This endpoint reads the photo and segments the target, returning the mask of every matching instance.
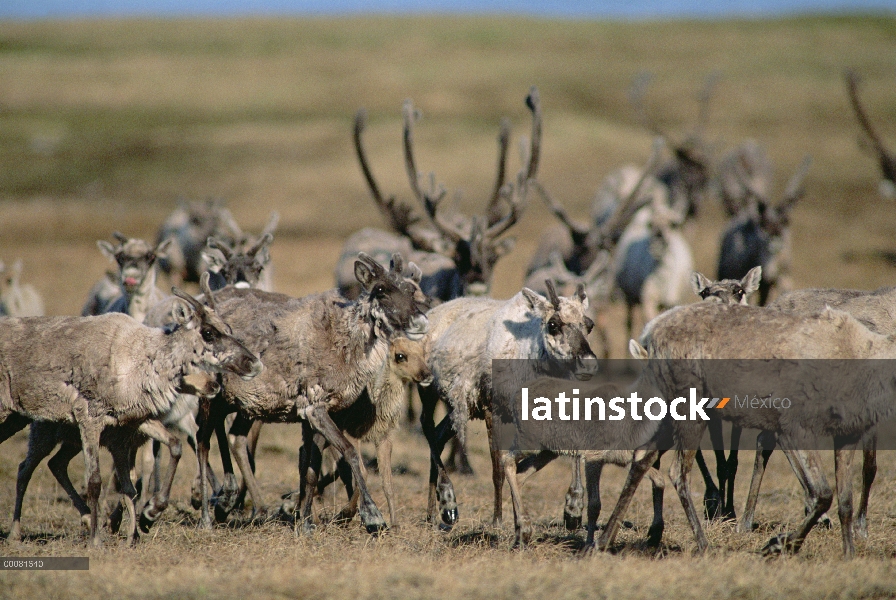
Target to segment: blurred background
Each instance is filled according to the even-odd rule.
[[[498,14],[518,14],[570,18],[620,18],[693,17],[710,18],[740,16],[767,16],[798,13],[869,11],[893,11],[892,3],[885,0],[727,0],[716,2],[701,2],[697,0],[637,0],[626,2],[599,0],[538,1],[534,0],[497,1],[493,0],[381,0],[369,1],[347,0],[156,0],[82,0],[75,2],[60,0],[8,0],[0,14],[17,18],[153,14],[177,15],[316,14],[339,15],[380,13],[397,14],[407,13]]]
[[[97,250],[97,239],[112,240],[113,231],[154,241],[159,226],[180,200],[223,199],[244,231],[259,232],[274,209],[282,215],[271,247],[275,290],[297,296],[334,287],[333,271],[345,238],[362,227],[387,225],[371,199],[352,148],[352,116],[363,106],[370,115],[365,140],[371,166],[385,194],[414,205],[402,157],[402,103],[410,97],[423,116],[415,128],[417,168],[445,184],[459,211],[481,215],[494,183],[499,123],[507,116],[512,132],[509,170],[519,169],[518,142],[532,127],[524,101],[532,84],[540,90],[544,122],[539,181],[576,219],[587,220],[595,193],[609,174],[624,164],[644,165],[654,137],[629,101],[632,84],[651,74],[642,102],[651,119],[678,140],[699,122],[699,98],[708,77],[716,77],[703,135],[714,160],[749,138],[764,146],[774,166],[772,200],[780,199],[787,181],[808,153],[813,157],[804,196],[791,212],[794,286],[873,288],[896,283],[896,204],[879,193],[880,167],[849,103],[843,70],[855,69],[865,110],[891,152],[896,151],[896,14],[892,0],[713,2],[418,2],[142,0],[101,1],[3,0],[0,4],[0,261],[23,260],[23,279],[43,294],[48,314],[78,314],[93,284],[112,266]],[[861,552],[883,561],[852,562],[849,569],[829,568],[840,552],[840,530],[814,532],[801,560],[766,563],[749,554],[802,512],[803,493],[782,458],[769,463],[762,518],[770,527],[753,536],[736,536],[726,523],[709,528],[714,547],[734,549],[691,561],[692,538],[674,494],[666,495],[671,559],[639,562],[599,556],[589,569],[570,559],[570,539],[558,523],[569,470],[552,467],[526,488],[526,504],[548,535],[526,553],[510,553],[509,503],[503,530],[491,530],[490,462],[481,421],[468,431],[476,478],[458,478],[463,521],[448,538],[423,523],[428,458],[422,438],[408,426],[396,445],[397,483],[404,531],[373,542],[359,527],[295,539],[281,524],[196,533],[188,499],[191,468],[179,470],[175,506],[137,549],[112,549],[91,563],[90,579],[39,576],[30,595],[96,596],[90,588],[146,590],[146,596],[207,597],[206,586],[224,597],[251,594],[330,597],[339,585],[352,595],[431,597],[434,589],[466,597],[570,595],[645,596],[877,596],[893,594],[894,461],[882,459],[871,507],[873,536]],[[77,515],[43,468],[26,501],[26,525],[51,552],[82,552]],[[519,290],[541,233],[556,220],[536,196],[508,234],[517,238],[516,248],[497,263],[492,295],[505,299]],[[260,448],[261,482],[270,503],[294,485],[298,429],[271,426]],[[708,197],[698,218],[684,230],[699,269],[713,278],[726,216],[716,198]],[[0,508],[11,513],[16,465],[26,450],[22,433],[0,455]],[[613,356],[625,355],[624,308],[616,304],[608,313]],[[630,519],[648,523],[653,500],[643,485]],[[615,468],[607,478],[606,512],[625,474]],[[741,476],[740,499],[750,478]]]
[[[366,141],[373,170],[385,192],[413,204],[401,155],[401,105],[409,97],[424,114],[415,131],[419,171],[434,172],[467,215],[482,211],[494,178],[498,126],[503,116],[512,122],[511,170],[518,169],[517,143],[531,128],[524,100],[530,85],[539,86],[545,118],[540,181],[577,218],[586,218],[595,192],[609,172],[626,163],[643,164],[650,152],[651,135],[629,101],[631,84],[645,72],[652,76],[644,97],[645,110],[666,130],[683,138],[698,121],[698,97],[708,76],[717,76],[704,134],[717,157],[749,137],[764,145],[775,166],[774,198],[806,154],[813,155],[806,194],[793,213],[794,276],[797,286],[877,286],[892,282],[894,273],[887,261],[896,229],[892,202],[878,195],[879,169],[848,102],[843,73],[849,67],[860,73],[862,101],[885,140],[896,146],[896,16],[886,2],[556,3],[265,2],[13,2],[0,6],[0,222],[0,260],[24,259],[24,277],[44,294],[49,314],[76,314],[91,286],[110,265],[94,246],[115,232],[151,239],[178,199],[222,198],[245,230],[260,230],[272,209],[282,214],[273,245],[276,289],[297,295],[332,287],[335,263],[344,237],[361,227],[385,225],[363,181],[351,144],[352,117],[361,106],[370,113]],[[518,291],[539,235],[554,218],[535,198],[511,233],[518,247],[497,265],[494,295],[504,298]],[[714,199],[687,234],[700,269],[713,277],[724,216]]]

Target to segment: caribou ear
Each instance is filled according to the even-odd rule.
[[[167,238],[161,242],[154,248],[153,253],[158,257],[167,257],[167,250],[172,242],[172,238]]]
[[[97,246],[101,253],[109,259],[110,261],[115,262],[115,247],[109,242],[105,240],[97,240]]]
[[[511,252],[515,245],[516,240],[512,237],[508,237],[501,240],[494,245],[494,250],[497,256],[501,257]]]
[[[175,302],[171,312],[174,323],[187,329],[191,329],[195,327],[198,322],[195,309],[187,300],[179,296],[180,300]]]
[[[370,267],[360,260],[356,260],[354,267],[354,275],[365,291],[369,291],[373,285],[376,277]]]
[[[543,297],[531,289],[524,287],[522,293],[526,300],[531,311],[539,315],[545,315],[549,313],[551,306]]]
[[[187,306],[187,311],[183,313],[182,318],[175,318],[179,323],[189,329],[195,326],[202,317],[204,310],[203,305],[194,297],[176,287],[172,287],[172,293],[184,302],[177,303],[177,306],[182,306],[185,302]],[[200,283],[200,289],[202,289],[202,282],[204,279],[207,289],[208,274],[204,273]],[[176,307],[174,313],[178,313]]]
[[[423,272],[418,265],[413,262],[409,262],[406,271],[408,272],[407,277],[419,285],[422,279]]]
[[[741,281],[741,286],[744,290],[746,297],[758,290],[761,282],[762,266],[756,266],[747,273]]]
[[[216,307],[213,293],[210,287],[210,274],[206,270],[200,277],[200,291],[204,297],[205,305],[215,311]]]
[[[226,263],[226,260],[222,252],[216,248],[212,248],[206,247],[201,251],[201,255],[207,266],[208,270],[214,273],[220,273]]]
[[[384,276],[386,272],[385,268],[377,261],[369,255],[364,252],[358,252],[358,261],[364,263],[375,276]]]
[[[701,294],[710,284],[710,282],[705,276],[698,272],[694,271],[691,275],[690,279],[693,292],[698,296],[702,297]]]
[[[587,309],[589,305],[589,301],[586,292],[584,283],[581,282],[577,284],[575,293],[582,305],[583,309]]]
[[[636,359],[641,360],[645,360],[649,357],[647,351],[640,343],[633,339],[630,339],[629,346],[629,351],[632,356]]]

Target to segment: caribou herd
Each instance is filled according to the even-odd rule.
[[[665,131],[644,107],[648,78],[638,78],[630,100],[637,114],[656,140],[646,162],[613,170],[595,196],[589,221],[576,221],[538,178],[542,147],[542,100],[534,86],[524,100],[531,115],[531,134],[521,145],[521,168],[508,176],[509,120],[500,123],[496,177],[480,214],[464,215],[444,207],[447,191],[434,174],[419,173],[413,134],[421,114],[408,99],[403,106],[403,155],[412,203],[382,191],[364,147],[365,111],[354,118],[353,142],[364,180],[388,228],[365,228],[347,238],[337,262],[334,289],[298,299],[274,292],[270,251],[279,218],[275,212],[259,235],[244,233],[222,201],[181,202],[151,242],[118,233],[96,245],[115,267],[90,289],[81,316],[45,316],[40,296],[21,280],[22,261],[0,267],[0,442],[30,425],[27,455],[19,466],[10,544],[22,538],[21,516],[27,485],[42,459],[55,452],[48,466],[81,515],[92,544],[100,545],[105,524],[134,543],[166,510],[185,437],[196,458],[192,500],[203,529],[225,520],[249,493],[255,511],[270,505],[256,480],[254,455],[263,423],[295,423],[301,427],[298,484],[271,517],[291,522],[299,535],[315,526],[314,499],[338,479],[346,488],[348,502],[335,518],[346,523],[356,515],[372,535],[398,526],[390,460],[393,436],[415,390],[423,404],[420,419],[431,461],[427,517],[435,529],[451,529],[459,518],[458,501],[442,450],[454,438],[462,464],[468,421],[485,421],[492,466],[495,526],[501,523],[505,479],[509,486],[514,516],[514,546],[526,546],[534,532],[523,505],[518,476],[543,467],[564,453],[573,457],[564,518],[567,529],[579,529],[586,511],[586,550],[611,548],[639,481],[646,474],[653,484],[654,516],[648,532],[648,548],[662,542],[664,482],[659,456],[670,453],[670,475],[700,552],[709,545],[689,488],[689,473],[695,457],[706,486],[703,506],[706,518],[738,519],[737,530],[751,532],[763,472],[775,446],[785,453],[806,495],[806,513],[794,532],[775,536],[762,550],[768,554],[797,552],[834,500],[816,452],[799,445],[804,432],[833,436],[838,506],[844,556],[855,554],[854,536],[867,537],[868,498],[876,470],[876,426],[896,407],[896,376],[853,373],[854,414],[832,414],[821,396],[793,397],[819,406],[797,423],[779,410],[730,410],[706,423],[664,419],[593,430],[611,446],[617,436],[641,440],[635,450],[571,450],[561,425],[546,426],[540,451],[509,450],[497,441],[499,400],[491,384],[493,360],[524,359],[514,376],[546,390],[560,371],[585,382],[599,369],[598,355],[611,356],[608,307],[617,301],[625,306],[629,354],[642,361],[720,359],[847,359],[896,357],[896,290],[792,290],[790,214],[802,195],[811,159],[805,158],[775,203],[772,165],[764,146],[750,139],[723,153],[705,141],[713,78],[699,94],[697,124],[684,136]],[[535,198],[542,200],[558,222],[545,230],[525,273],[523,289],[505,301],[489,298],[495,265],[515,244],[507,235]],[[720,239],[716,281],[696,272],[689,238],[706,206],[716,198],[729,220]],[[690,387],[711,397],[750,383],[746,374],[735,372],[722,383],[695,370],[682,372],[647,366],[640,377],[670,397]],[[720,446],[722,420],[730,421],[734,441],[746,427],[760,430],[749,497],[739,518],[734,507],[737,443],[727,456]],[[847,98],[880,163],[885,195],[896,189],[896,163],[860,102],[858,75],[846,72]],[[610,518],[597,538],[602,466],[609,463],[629,468],[628,479]],[[370,494],[360,442],[374,443],[389,513],[388,525]],[[112,454],[119,505],[106,516],[101,505],[100,446]],[[852,451],[863,444],[863,490],[854,525],[849,471]],[[68,477],[67,465],[80,451],[84,453],[86,493],[82,496]],[[697,447],[707,427],[716,451],[716,482]],[[211,435],[216,435],[224,473],[215,474],[209,463]],[[327,447],[339,454],[333,470],[324,459]],[[159,271],[174,285],[169,295],[159,284]],[[168,468],[162,475],[160,445],[167,446]],[[196,297],[179,289],[186,283],[199,283]]]

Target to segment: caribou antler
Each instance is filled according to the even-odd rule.
[[[542,184],[537,180],[531,180],[530,184],[543,200],[553,214],[568,230],[574,242],[577,246],[583,243],[589,232],[588,228],[580,226],[573,221],[568,214],[565,208],[549,194]]]
[[[675,146],[670,135],[657,124],[648,114],[644,105],[644,97],[646,94],[647,88],[653,76],[649,73],[644,72],[636,76],[629,91],[629,100],[642,123],[650,132],[669,141],[670,146]]]
[[[526,187],[530,181],[535,179],[539,165],[542,133],[542,116],[539,92],[536,86],[532,86],[525,100],[526,105],[532,114],[532,131],[528,145],[528,149],[524,149],[521,153],[523,167],[518,175],[517,188]],[[499,152],[498,175],[496,179],[496,184],[486,211],[487,225],[490,228],[502,221],[505,217],[499,208],[500,202],[509,198],[514,198],[513,194],[508,194],[504,184],[506,168],[506,156],[509,139],[509,123],[506,119],[501,122],[501,132],[499,136]],[[521,203],[525,198],[525,193],[521,197]],[[511,202],[511,212],[515,207]],[[522,207],[516,206],[518,212]]]
[[[510,121],[505,118],[501,121],[498,139],[498,158],[496,180],[486,211],[487,220],[490,225],[500,220],[502,216],[499,206],[501,199],[501,191],[505,183],[507,154],[510,136]]]
[[[688,136],[688,140],[697,140],[701,139],[706,126],[709,120],[709,110],[711,101],[720,76],[719,72],[711,72],[706,78],[704,82],[704,86],[698,94],[697,98],[698,102],[698,116],[697,121],[692,131]]]
[[[402,203],[397,202],[395,196],[383,197],[370,168],[362,142],[362,134],[366,126],[367,114],[363,107],[355,114],[353,139],[356,152],[365,180],[377,206],[386,218],[391,228],[397,232],[410,237],[409,228],[420,220],[419,216],[413,213],[412,208]]]
[[[665,142],[663,136],[654,139],[651,155],[643,169],[639,178],[626,198],[622,199],[611,214],[601,225],[599,230],[600,246],[605,246],[609,243],[614,244],[625,227],[637,211],[647,203],[648,199],[642,199],[639,193],[648,177],[652,176],[659,164]]]
[[[542,120],[540,98],[537,87],[532,85],[526,99],[526,104],[532,114],[532,132],[528,152],[524,154],[523,162],[524,166],[518,174],[515,184],[504,185],[499,191],[498,197],[506,201],[510,209],[508,214],[504,217],[496,220],[492,218],[498,210],[491,210],[494,205],[490,203],[488,217],[487,228],[484,232],[486,239],[494,239],[505,232],[517,222],[525,207],[529,187],[535,180],[540,159],[540,150],[542,133]]]
[[[230,210],[222,207],[218,213],[219,218],[221,222],[229,231],[232,237],[237,243],[241,243],[245,236],[244,232],[237,223]]]
[[[874,129],[866,113],[859,100],[858,93],[859,75],[849,68],[845,73],[847,88],[851,103],[860,125],[865,133],[871,141],[877,154],[884,179],[896,183],[896,156],[889,153],[880,137]]]
[[[271,212],[267,223],[260,233],[260,237],[263,237],[267,234],[273,235],[279,223],[280,215],[276,210]]]
[[[508,203],[510,210],[504,218],[488,227],[483,232],[485,239],[489,240],[493,240],[505,232],[518,221],[519,217],[522,213],[525,197],[529,182],[523,181],[520,176],[516,185],[506,185],[502,190],[501,196]]]
[[[213,237],[209,237],[206,244],[209,248],[216,249],[222,252],[224,256],[225,260],[230,260],[234,253],[234,249],[230,247],[230,245],[224,242]]]
[[[532,86],[526,100],[526,104],[532,113],[532,130],[530,144],[530,150],[525,171],[525,182],[533,179],[537,176],[537,172],[540,161],[540,156],[542,132],[542,117],[540,100],[540,96],[536,86]]]
[[[805,191],[804,181],[812,161],[811,155],[806,155],[786,186],[780,206],[789,208],[799,200],[804,195]]]
[[[258,252],[264,248],[272,242],[273,236],[271,232],[266,232],[248,249],[245,252],[247,256],[254,258]]]
[[[406,170],[408,175],[410,186],[415,196],[423,206],[432,223],[443,236],[455,243],[464,238],[463,233],[438,217],[438,205],[443,200],[447,193],[444,187],[436,184],[435,174],[431,172],[429,189],[425,192],[419,185],[419,174],[416,167],[413,148],[413,124],[419,117],[419,113],[414,110],[412,102],[408,98],[403,105],[404,129],[404,153]]]
[[[785,189],[779,207],[786,209],[791,208],[805,193],[804,181],[812,161],[811,155],[807,155],[792,176]],[[771,201],[769,197],[756,188],[748,178],[739,165],[735,165],[735,173],[740,184],[743,185],[748,194],[757,201],[767,206],[771,206]]]
[[[769,200],[765,193],[764,193],[753,185],[753,182],[746,172],[746,170],[740,160],[733,165],[734,174],[738,182],[744,189],[747,193],[748,196],[752,196],[756,200],[768,204]]]
[[[554,284],[552,279],[546,279],[545,283],[548,294],[548,298],[553,306],[554,309],[558,311],[560,310],[560,300],[555,288]]]

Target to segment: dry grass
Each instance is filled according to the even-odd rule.
[[[224,196],[241,223],[259,228],[273,208],[284,217],[273,249],[278,290],[297,295],[328,288],[342,238],[357,227],[381,224],[359,174],[350,145],[351,116],[363,104],[371,114],[367,140],[375,170],[385,190],[410,199],[401,162],[400,105],[409,96],[426,113],[417,130],[419,167],[464,192],[461,208],[477,211],[491,184],[498,121],[507,114],[518,137],[529,130],[522,100],[531,84],[539,85],[546,116],[541,181],[577,215],[586,216],[591,195],[605,175],[625,161],[644,161],[651,142],[627,103],[627,87],[639,71],[656,73],[646,103],[667,128],[683,134],[696,117],[695,95],[707,73],[722,73],[707,133],[723,149],[751,136],[767,145],[782,183],[807,152],[814,155],[807,196],[794,213],[795,279],[799,285],[872,287],[892,283],[893,269],[876,257],[891,247],[896,224],[891,204],[878,199],[876,164],[861,148],[842,82],[842,68],[852,66],[864,74],[863,98],[887,139],[896,147],[896,107],[891,84],[896,67],[896,18],[885,16],[717,22],[618,23],[448,17],[280,20],[0,22],[0,259],[25,258],[27,278],[44,293],[51,314],[76,314],[93,282],[107,266],[93,243],[115,230],[150,237],[177,197]],[[709,525],[714,551],[704,558],[691,557],[692,539],[673,494],[667,497],[667,545],[661,561],[636,552],[577,560],[578,540],[557,526],[569,469],[551,466],[524,486],[526,504],[537,525],[537,541],[525,552],[509,552],[512,530],[490,526],[491,486],[484,431],[477,425],[472,432],[476,477],[456,479],[463,519],[451,534],[436,533],[424,524],[426,450],[419,433],[403,433],[396,448],[401,530],[373,540],[358,528],[323,527],[311,536],[298,538],[282,524],[246,525],[239,516],[232,527],[200,532],[186,501],[192,469],[188,459],[177,479],[174,507],[136,549],[86,550],[75,514],[45,468],[38,470],[27,497],[24,528],[30,539],[22,548],[0,547],[0,554],[91,555],[90,573],[8,573],[0,575],[0,597],[84,597],[116,593],[144,597],[262,596],[459,597],[872,597],[896,595],[893,550],[896,533],[896,460],[883,452],[871,513],[871,539],[859,545],[859,560],[841,564],[839,531],[814,531],[800,557],[764,563],[754,553],[772,533],[793,524],[801,512],[801,491],[783,459],[774,457],[758,512],[762,530],[740,537],[726,525]],[[295,483],[296,429],[284,426],[265,429],[259,461],[260,482],[270,505]],[[505,298],[518,290],[526,263],[550,215],[534,202],[516,229],[518,249],[498,265],[495,294]],[[722,216],[713,205],[689,234],[701,270],[713,273]],[[25,451],[24,435],[0,446],[0,514],[11,514],[16,466]],[[649,490],[642,489],[628,518],[642,528],[650,519]],[[607,511],[622,483],[622,470],[608,470],[604,486]],[[617,356],[624,348],[621,325],[611,331]],[[643,529],[621,534],[626,548],[633,548]],[[744,497],[747,474],[738,480],[738,498]],[[330,497],[322,510],[332,513],[339,501]],[[80,459],[71,472],[81,478]]]

